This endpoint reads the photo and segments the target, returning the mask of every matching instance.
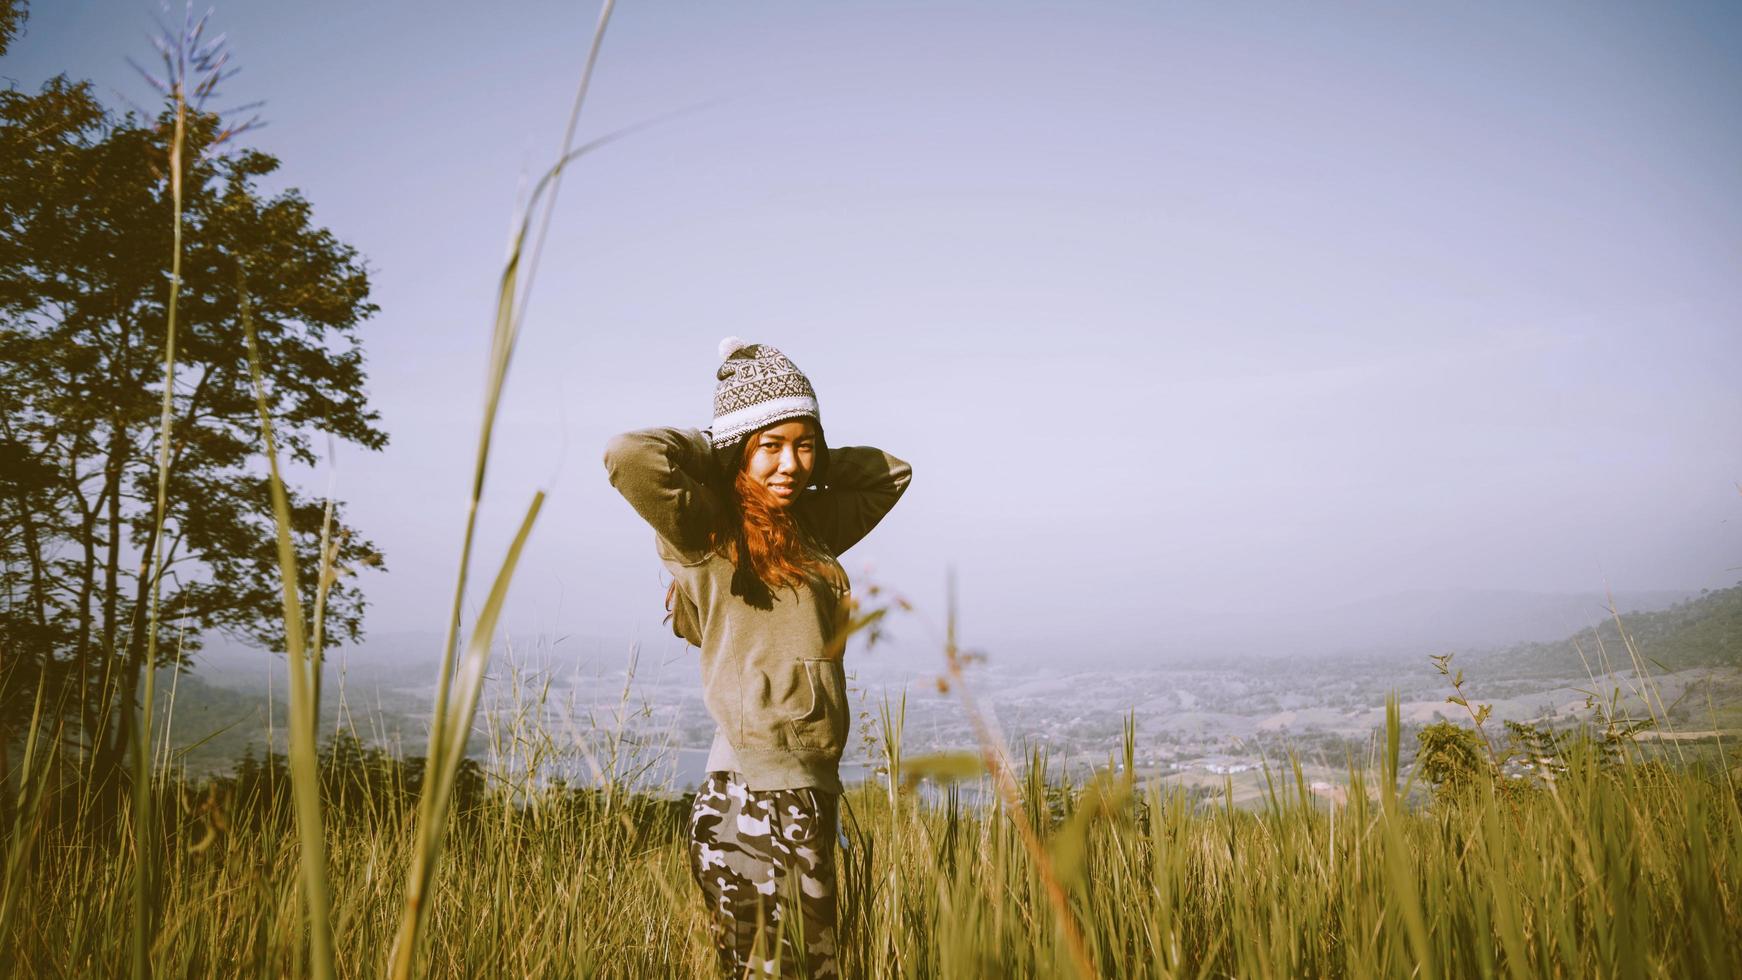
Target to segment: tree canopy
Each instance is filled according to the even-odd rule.
[[[0,54],[4,54],[14,39],[21,33],[28,14],[28,0],[0,0]]]
[[[173,212],[167,179],[169,118],[114,117],[93,97],[90,85],[59,77],[35,92],[0,91],[0,718],[19,719],[15,707],[46,683],[84,748],[109,761],[120,760],[147,646],[144,607],[151,586],[143,561],[153,530]],[[239,305],[245,288],[259,340],[266,394],[280,443],[294,459],[312,465],[326,437],[379,451],[388,441],[367,401],[359,325],[374,313],[366,267],[357,251],[314,223],[310,203],[294,190],[268,196],[255,183],[278,168],[277,158],[252,149],[213,153],[224,131],[217,116],[196,113],[188,129],[184,167],[182,261],[158,647],[161,664],[182,662],[206,631],[219,630],[269,646],[281,646],[283,625],[271,509]],[[341,576],[326,600],[327,635],[352,642],[360,636],[365,600],[354,580]],[[300,559],[314,565],[323,517],[323,502],[293,495],[294,536]],[[345,526],[336,507],[332,551],[344,571],[382,564],[375,546]],[[316,576],[304,577],[312,601]]]

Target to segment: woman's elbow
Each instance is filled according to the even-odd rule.
[[[911,483],[913,473],[911,464],[903,460],[896,459],[891,467],[891,480],[898,496],[904,493]]]
[[[634,431],[617,434],[608,439],[603,452],[603,464],[608,474],[615,475],[631,460],[637,455],[645,441],[642,433]]]

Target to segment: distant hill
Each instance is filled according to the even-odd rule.
[[[1335,607],[1314,617],[1330,625],[1346,625],[1350,635],[1363,636],[1403,652],[1419,653],[1432,646],[1447,649],[1501,647],[1526,642],[1550,642],[1610,617],[1610,597],[1600,593],[1555,593],[1489,589],[1456,589],[1401,592]],[[1617,593],[1611,599],[1621,613],[1663,610],[1691,597],[1687,592],[1658,591]]]
[[[1664,610],[1622,614],[1620,628],[1612,617],[1559,641],[1522,643],[1490,656],[1504,663],[1510,676],[1575,676],[1585,673],[1587,661],[1593,674],[1606,672],[1598,657],[1605,656],[1611,670],[1631,670],[1632,662],[1621,636],[1622,627],[1651,672],[1667,672],[1707,666],[1742,666],[1742,584],[1729,588],[1705,593]]]
[[[1170,619],[1164,649],[1158,654],[1153,647],[1135,656],[1146,662],[1224,661],[1228,657],[1284,658],[1357,656],[1405,659],[1449,651],[1501,650],[1526,642],[1551,643],[1608,619],[1610,598],[1602,593],[1556,593],[1485,589],[1445,589],[1398,592],[1312,610],[1270,610],[1261,606],[1237,615],[1195,616],[1186,612]],[[1694,596],[1682,591],[1643,591],[1613,594],[1613,603],[1622,613],[1663,611]]]

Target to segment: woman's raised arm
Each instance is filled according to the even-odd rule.
[[[610,482],[661,538],[679,551],[693,556],[707,550],[710,530],[716,526],[723,508],[717,491],[708,485],[712,467],[712,445],[705,430],[656,427],[623,433],[610,439],[603,455]]]
[[[877,448],[850,446],[828,448],[828,486],[807,493],[800,500],[801,513],[835,555],[840,555],[868,534],[894,506],[910,483],[912,470],[908,463]]]

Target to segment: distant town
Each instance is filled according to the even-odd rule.
[[[1405,766],[1415,753],[1415,731],[1441,720],[1471,726],[1477,704],[1490,706],[1483,730],[1498,741],[1508,720],[1556,729],[1606,718],[1649,719],[1646,695],[1674,733],[1646,732],[1646,739],[1720,737],[1742,725],[1742,666],[1730,641],[1691,651],[1688,636],[1705,636],[1714,616],[1733,615],[1737,589],[1709,601],[1637,618],[1646,645],[1675,646],[1654,659],[1649,686],[1638,682],[1633,660],[1595,642],[1521,645],[1454,656],[1444,674],[1430,656],[1247,657],[1221,665],[1106,666],[1086,669],[985,660],[968,665],[960,683],[944,680],[942,659],[923,666],[882,646],[848,654],[849,690],[857,720],[841,770],[847,782],[881,777],[888,735],[897,734],[903,757],[979,748],[964,693],[1000,734],[1016,767],[1040,761],[1054,777],[1085,780],[1098,770],[1123,769],[1126,724],[1132,724],[1135,777],[1217,800],[1231,790],[1235,804],[1250,804],[1298,770],[1310,792],[1340,799],[1351,765],[1377,768],[1387,695],[1395,691],[1400,702]],[[487,767],[583,784],[611,779],[654,793],[683,793],[700,780],[715,726],[701,702],[695,652],[670,643],[650,652],[597,645],[579,655],[499,653],[471,749]],[[180,760],[194,774],[225,772],[239,756],[282,744],[284,695],[280,660],[258,653],[160,683]],[[338,654],[331,663],[322,724],[407,755],[422,754],[433,670],[401,657],[371,658],[366,650]]]

